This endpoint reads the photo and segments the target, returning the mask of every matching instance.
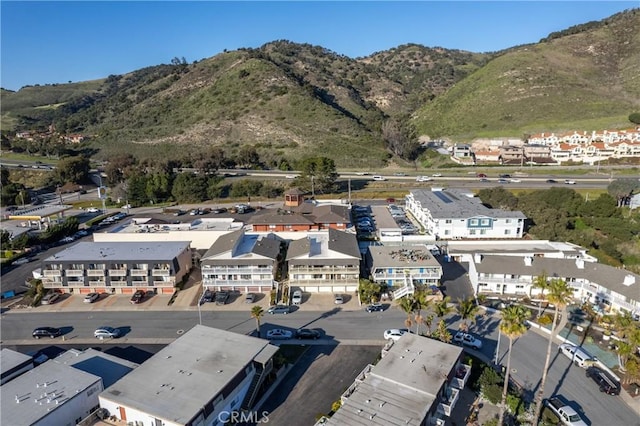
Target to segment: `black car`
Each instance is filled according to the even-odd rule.
[[[143,290],[137,290],[133,295],[130,300],[131,303],[134,304],[138,304],[142,302],[144,298],[145,294],[145,291]]]
[[[229,293],[225,291],[221,291],[216,293],[215,298],[216,305],[222,305],[226,304],[229,298]]]
[[[215,294],[213,291],[207,289],[204,293],[201,299],[201,304],[206,303],[212,302],[214,300]]]
[[[298,339],[317,339],[320,337],[320,333],[318,330],[310,329],[300,329],[296,331],[295,336]]]
[[[38,339],[45,337],[54,338],[60,336],[62,333],[61,329],[53,327],[40,327],[35,329],[32,333],[33,338]]]
[[[511,178],[511,175],[509,174],[500,174],[499,177],[502,178]]]
[[[378,303],[374,303],[367,306],[366,309],[367,312],[379,312],[384,311],[384,307],[382,304]]]
[[[591,378],[599,385],[600,391],[610,395],[620,395],[620,384],[604,370],[594,366],[587,368],[586,376]]]
[[[227,211],[227,209],[225,208],[217,208],[213,210],[213,213],[216,214],[226,213]]]
[[[553,179],[547,179],[546,182],[549,183],[557,183],[557,181]]]

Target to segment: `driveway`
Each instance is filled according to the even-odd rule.
[[[462,300],[474,297],[473,289],[468,275],[468,271],[465,265],[454,261],[450,262],[445,262],[442,256],[438,258],[443,268],[443,275],[441,280],[443,293],[447,296],[450,296],[452,301]]]
[[[340,399],[341,394],[351,385],[356,377],[366,366],[376,360],[382,348],[381,346],[358,346],[354,345],[322,346],[312,345],[288,374],[279,386],[257,411],[269,411],[269,423],[279,425],[310,425],[314,424],[318,415],[330,413],[332,402]]]

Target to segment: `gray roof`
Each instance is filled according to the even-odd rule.
[[[95,386],[95,396],[102,390],[101,378],[72,367],[50,360],[16,378],[2,386],[3,397],[1,398],[0,423],[4,425],[29,425],[39,422],[52,411],[63,406],[79,394],[79,398],[86,398],[84,391]],[[75,415],[80,415],[84,413],[71,411],[69,415],[74,417],[66,420],[70,422],[75,421]]]
[[[371,206],[372,213],[375,219],[376,225],[377,230],[400,230],[400,226],[397,224],[396,220],[392,217],[390,212],[388,206]]]
[[[418,246],[368,246],[370,256],[372,260],[372,267],[381,268],[394,267],[392,268],[411,267],[435,267],[442,268],[438,261],[424,245]]]
[[[179,242],[79,242],[45,259],[45,262],[73,261],[77,262],[88,261],[113,262],[126,261],[141,261],[172,260],[190,246],[190,241],[181,241]]]
[[[439,191],[434,191],[419,189],[410,191],[414,199],[420,202],[422,208],[428,210],[434,219],[463,219],[481,216],[492,218],[505,218],[526,219],[526,217],[521,211],[511,211],[499,209],[491,209],[484,205],[478,197],[470,197],[468,192],[463,191],[456,189],[447,189]]]
[[[53,360],[55,362],[71,366],[75,368],[102,378],[104,388],[108,387],[140,365],[129,361],[91,348],[82,351],[74,349],[69,350],[61,354]]]
[[[306,225],[311,225],[315,223],[312,217],[308,217],[297,213],[293,213],[283,210],[279,210],[275,212],[272,210],[264,210],[264,214],[256,214],[247,222],[251,224],[286,224],[297,225],[301,224]]]
[[[0,372],[3,374],[8,371],[25,363],[32,362],[32,357],[10,349],[6,348],[2,348],[0,355]]]
[[[326,424],[331,425],[421,425],[437,398],[438,393],[457,364],[462,353],[462,348],[424,337],[411,334],[406,334],[401,337],[372,369],[363,381],[357,384],[354,391]]]
[[[264,262],[264,258],[276,260],[280,252],[281,242],[272,235],[254,234],[246,234],[243,229],[220,236],[201,259],[201,263],[213,265],[215,264],[248,265],[256,264],[256,262]]]
[[[584,262],[584,269],[579,268],[575,259],[562,259],[539,257],[533,257],[531,267],[525,264],[524,258],[520,257],[492,255],[483,256],[480,263],[475,262],[478,273],[529,276],[539,276],[545,274],[550,277],[569,278],[577,278],[584,279],[620,294],[632,300],[640,301],[640,276],[627,270],[606,265],[595,262]],[[628,275],[635,277],[635,283],[628,286],[622,283]]]
[[[267,359],[274,355],[279,349],[265,340],[200,325],[197,325],[103,392],[99,397],[134,409],[171,423],[186,424],[231,382],[233,378],[256,358]]]
[[[291,264],[299,265],[308,264],[325,264],[330,263],[336,265],[351,265],[356,258],[360,262],[361,256],[357,241],[357,237],[353,234],[329,228],[326,232],[309,233],[306,238],[292,241],[287,252],[287,261]],[[335,252],[347,256],[347,258],[340,258],[332,256],[330,252]]]
[[[275,212],[268,210],[261,214],[254,215],[248,222],[252,224],[303,224],[308,225],[330,223],[351,223],[349,206],[329,204],[331,205],[322,205],[318,206],[312,203],[304,203],[299,206],[291,207],[287,210],[279,209]]]
[[[518,254],[558,254],[562,253],[564,257],[568,257],[582,255],[586,254],[586,249],[574,244],[563,242],[553,242],[546,240],[511,240],[505,241],[449,241],[441,245],[446,245],[448,254],[452,255],[469,253],[492,254],[503,254],[507,253]]]

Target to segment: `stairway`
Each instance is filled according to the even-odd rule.
[[[241,406],[241,409],[248,410],[252,405],[255,399],[258,390],[263,381],[263,366],[259,364],[256,368],[256,373],[254,376]]]
[[[415,286],[414,288],[413,281],[409,273],[405,273],[404,280],[404,286],[400,288],[393,291],[393,295],[394,299],[398,299],[408,295],[413,295],[415,291]]]

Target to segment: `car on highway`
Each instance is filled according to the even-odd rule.
[[[574,180],[570,180],[568,179],[563,182],[566,184],[571,185],[575,185],[576,183],[576,181]]]
[[[375,175],[371,178],[375,181],[386,181],[386,178],[380,175]]]
[[[86,212],[91,213],[98,213],[99,211],[99,209],[94,207],[91,207],[86,209]]]
[[[318,330],[312,329],[302,328],[304,329],[298,329],[295,334],[296,339],[311,339],[315,340],[319,338],[321,334]]]
[[[499,178],[511,178],[511,175],[509,174],[501,174],[500,173]]]
[[[489,182],[489,179],[485,178],[482,178],[478,181],[485,183]]]
[[[497,182],[502,184],[506,184],[510,182],[508,179],[500,178]]]
[[[380,303],[373,303],[369,305],[364,309],[368,312],[380,312],[384,311],[384,305]]]
[[[272,329],[267,331],[266,335],[267,339],[271,339],[282,340],[291,339],[293,335],[294,334],[290,331],[282,329]]]
[[[476,176],[476,177],[481,178],[487,178],[487,175],[483,173],[478,173]]]
[[[220,214],[225,213],[227,212],[227,208],[221,207],[219,208],[217,208],[212,211],[215,214]]]
[[[453,342],[456,343],[471,347],[477,350],[482,348],[482,341],[479,339],[468,333],[462,332],[457,332],[453,338]]]
[[[434,173],[433,172],[432,177],[442,177],[442,174],[440,173]]]
[[[285,178],[288,179],[296,179],[297,177],[297,175],[292,174],[289,174],[285,175]]]
[[[334,304],[342,304],[344,303],[344,299],[342,295],[341,294],[338,294],[334,295]]]
[[[520,183],[522,182],[521,179],[515,178],[510,179],[510,182],[513,183]]]
[[[404,334],[409,333],[409,329],[389,329],[384,331],[383,336],[385,340],[392,340],[396,341],[400,339]]]
[[[416,179],[417,182],[428,182],[433,180],[433,179],[427,176],[418,176]]]
[[[215,297],[215,301],[216,305],[225,305],[227,302],[230,296],[229,292],[225,291],[220,291],[216,293]]]
[[[91,292],[86,295],[83,300],[84,303],[93,303],[99,299],[100,298],[100,294],[96,292]]]
[[[54,338],[59,336],[62,334],[62,330],[60,328],[50,327],[39,327],[35,329],[34,329],[32,333],[32,337],[36,339],[41,339],[39,338],[45,337]]]
[[[41,303],[43,305],[47,305],[55,303],[60,297],[59,293],[55,292],[52,292],[47,294],[42,298]]]
[[[267,313],[272,314],[286,314],[290,313],[291,309],[290,306],[286,305],[274,305],[276,306],[271,306],[267,311]]]
[[[553,179],[548,179],[547,178],[546,183],[550,183],[554,184],[558,182],[557,181]]]
[[[245,297],[245,303],[249,303],[248,304],[256,302],[255,301],[255,294],[253,293],[247,293]]]
[[[142,302],[144,299],[146,292],[143,290],[136,290],[134,294],[132,296],[130,300],[130,303],[134,304],[138,304]]]
[[[108,326],[104,326],[97,328],[94,332],[94,337],[95,337],[101,340],[105,339],[109,339],[118,338],[120,335],[120,331],[119,329]]]

